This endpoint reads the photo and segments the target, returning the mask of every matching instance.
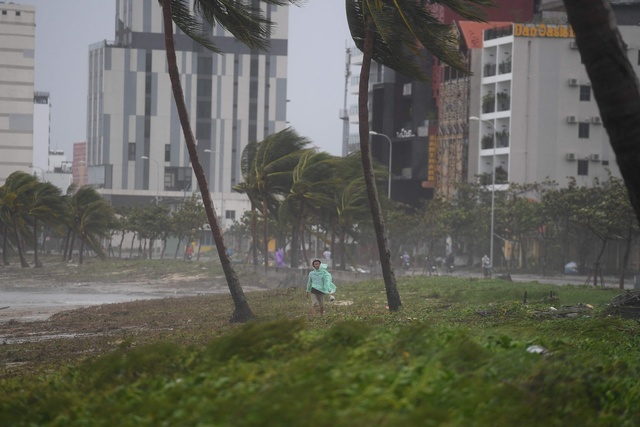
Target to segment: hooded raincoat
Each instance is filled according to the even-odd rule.
[[[331,294],[336,292],[336,286],[332,282],[332,278],[331,274],[327,270],[327,264],[321,264],[318,270],[313,269],[309,274],[306,292],[311,292],[312,288],[313,288],[325,294]]]

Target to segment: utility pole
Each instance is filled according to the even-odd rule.
[[[348,153],[349,133],[349,116],[347,106],[347,99],[348,93],[349,79],[351,75],[351,50],[347,46],[346,50],[345,63],[345,77],[344,98],[343,109],[341,110],[340,119],[343,120],[343,135],[342,156],[346,157]]]

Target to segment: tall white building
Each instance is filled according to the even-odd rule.
[[[565,187],[571,178],[580,185],[591,186],[595,178],[606,181],[608,168],[616,177],[620,175],[606,131],[601,123],[599,111],[571,29],[569,25],[539,22],[516,24],[485,31],[482,52],[481,69],[476,71],[477,80],[474,86],[479,89],[479,97],[475,97],[477,104],[471,106],[471,115],[480,117],[481,123],[470,123],[470,151],[469,176],[492,173],[495,167],[496,184],[509,182],[522,183],[541,182],[548,178],[556,181]],[[628,47],[628,54],[636,75],[639,71],[640,26],[619,26],[620,31]]]
[[[32,161],[33,138],[34,90],[35,25],[35,7],[4,2],[0,2],[0,186],[4,183],[6,179],[12,172],[19,170],[30,173]]]
[[[150,1],[116,0],[116,38],[114,42],[103,41],[90,46],[87,133],[87,163],[89,167],[89,183],[97,187],[116,204],[134,203],[141,197],[181,197],[197,189],[174,102],[167,67],[163,30],[162,10],[158,3]],[[269,6],[264,11],[267,17],[276,23],[268,52],[253,51],[237,41],[231,34],[219,27],[213,28],[212,39],[223,55],[209,52],[175,29],[176,54],[185,98],[198,147],[198,154],[207,175],[210,189],[219,214],[230,220],[235,216],[234,200],[241,200],[238,194],[230,194],[232,187],[241,181],[241,153],[249,141],[258,141],[286,127],[286,100],[288,11],[287,7]]]

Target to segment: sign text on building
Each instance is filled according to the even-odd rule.
[[[542,23],[538,24],[514,24],[514,37],[538,37],[561,38],[575,38],[575,33],[570,25],[549,25]]]

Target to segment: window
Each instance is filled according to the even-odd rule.
[[[226,219],[235,220],[235,210],[225,210],[225,217]]]
[[[590,101],[591,99],[591,87],[587,85],[580,85],[580,101]]]
[[[129,161],[133,161],[136,160],[136,144],[134,143],[129,143],[128,146],[128,159]]]
[[[589,137],[589,123],[579,123],[578,132],[579,130],[579,138],[584,139],[588,139]]]
[[[2,10],[2,15],[7,15],[7,11],[6,10]],[[640,62],[640,59],[639,60]]]
[[[169,162],[171,159],[171,149],[170,144],[165,144],[165,153],[164,158],[165,162]]]
[[[578,160],[577,165],[577,174],[580,176],[587,176],[588,174],[588,168],[589,164],[588,160]]]
[[[20,11],[16,11],[15,14],[17,16],[21,16],[21,12]]]

